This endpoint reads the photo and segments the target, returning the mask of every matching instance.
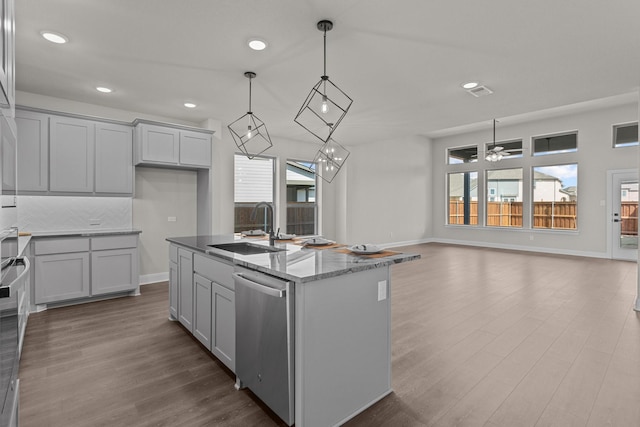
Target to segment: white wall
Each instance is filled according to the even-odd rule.
[[[345,208],[346,228],[347,232],[345,243],[355,244],[362,243],[372,243],[388,245],[424,241],[431,236],[431,221],[432,201],[430,196],[431,188],[431,144],[429,138],[417,137],[373,143],[361,146],[351,147],[352,152],[347,161]]]
[[[564,154],[533,157],[525,154],[524,158],[504,160],[496,167],[523,167],[525,177],[532,166],[578,162],[578,232],[545,231],[526,229],[504,229],[446,225],[446,173],[456,168],[462,170],[479,170],[482,177],[482,159],[477,163],[446,167],[447,148],[477,143],[481,145],[491,140],[491,129],[434,139],[433,154],[433,194],[434,198],[433,237],[437,241],[534,250],[601,257],[607,257],[607,230],[609,226],[606,203],[608,194],[607,181],[607,170],[637,168],[638,147],[612,149],[612,125],[637,121],[639,104],[633,103],[512,125],[497,126],[498,140],[522,138],[526,154],[529,150],[531,137],[574,130],[578,131],[578,154]]]
[[[154,275],[168,272],[168,242],[164,239],[171,237],[196,235],[196,202],[197,172],[156,168],[138,167],[136,171],[135,188],[135,196],[133,200],[133,227],[141,230],[139,251],[140,255],[140,274],[145,282],[153,281]],[[168,221],[169,217],[175,217],[175,222]],[[145,280],[145,276],[151,276]]]

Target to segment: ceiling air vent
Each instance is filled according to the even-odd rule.
[[[492,94],[494,92],[485,86],[479,86],[474,88],[467,90],[467,92],[476,97],[480,97]]]

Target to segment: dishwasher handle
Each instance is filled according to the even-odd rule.
[[[246,277],[241,273],[235,273],[235,271],[232,275],[235,281],[249,288],[268,295],[273,297],[282,298],[286,296],[286,289],[277,289],[257,282]]]

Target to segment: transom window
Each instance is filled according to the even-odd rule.
[[[577,152],[577,132],[572,132],[570,133],[553,135],[536,137],[533,138],[533,152],[534,156],[574,152]]]
[[[478,158],[478,145],[464,147],[454,148],[448,150],[448,164],[457,164],[464,163],[477,162]]]
[[[622,147],[635,146],[639,145],[638,139],[638,123],[629,124],[617,125],[613,126],[613,146],[616,148]]]

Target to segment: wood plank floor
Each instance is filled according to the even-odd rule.
[[[421,253],[423,259],[392,267],[392,351],[393,393],[350,421],[348,426],[640,426],[640,316],[632,310],[636,295],[636,263],[434,244],[406,247],[402,250]],[[283,426],[249,391],[235,391],[233,375],[189,337],[179,325],[167,320],[167,284],[142,286],[142,295],[46,311],[30,316],[21,364],[21,423],[25,426]]]

